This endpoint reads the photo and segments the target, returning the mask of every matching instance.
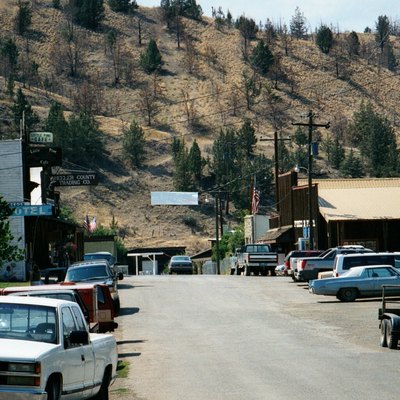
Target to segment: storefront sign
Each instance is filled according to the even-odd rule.
[[[55,175],[51,176],[51,182],[53,186],[77,186],[94,185],[98,184],[97,174],[93,173],[72,173],[70,174],[65,174]]]
[[[14,208],[14,212],[13,212],[12,216],[19,216],[23,217],[28,216],[42,216],[51,215],[53,214],[53,210],[51,205],[44,204],[42,205],[20,205],[14,206],[10,205],[10,207]]]

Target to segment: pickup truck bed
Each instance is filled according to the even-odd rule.
[[[268,273],[272,276],[276,275],[275,269],[277,266],[278,260],[278,256],[276,252],[273,252],[268,244],[255,243],[245,245],[236,251],[236,264],[234,270],[230,272],[238,275],[242,274],[248,276],[252,274],[256,276],[261,275],[267,275]]]

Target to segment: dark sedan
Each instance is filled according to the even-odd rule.
[[[400,285],[400,271],[389,265],[375,265],[373,266],[364,266],[354,267],[339,277],[313,280],[309,282],[309,292],[317,295],[334,296],[341,301],[349,302],[358,299],[356,298],[377,297],[382,296],[382,285]],[[400,296],[400,288],[392,288],[390,295]]]
[[[177,255],[171,257],[168,267],[169,271],[170,274],[175,273],[179,273],[192,274],[193,272],[193,264],[191,259],[189,256],[181,255]]]

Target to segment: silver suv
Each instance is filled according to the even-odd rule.
[[[337,255],[334,263],[333,272],[333,277],[338,277],[351,268],[357,266],[380,265],[390,265],[400,270],[400,252],[374,252],[376,253],[352,254],[347,254]]]

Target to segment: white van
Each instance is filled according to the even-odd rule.
[[[400,269],[400,252],[375,252],[377,253],[349,254],[344,254],[336,256],[333,268],[333,277],[338,277],[351,268],[356,266],[379,265],[390,265],[396,268]]]

